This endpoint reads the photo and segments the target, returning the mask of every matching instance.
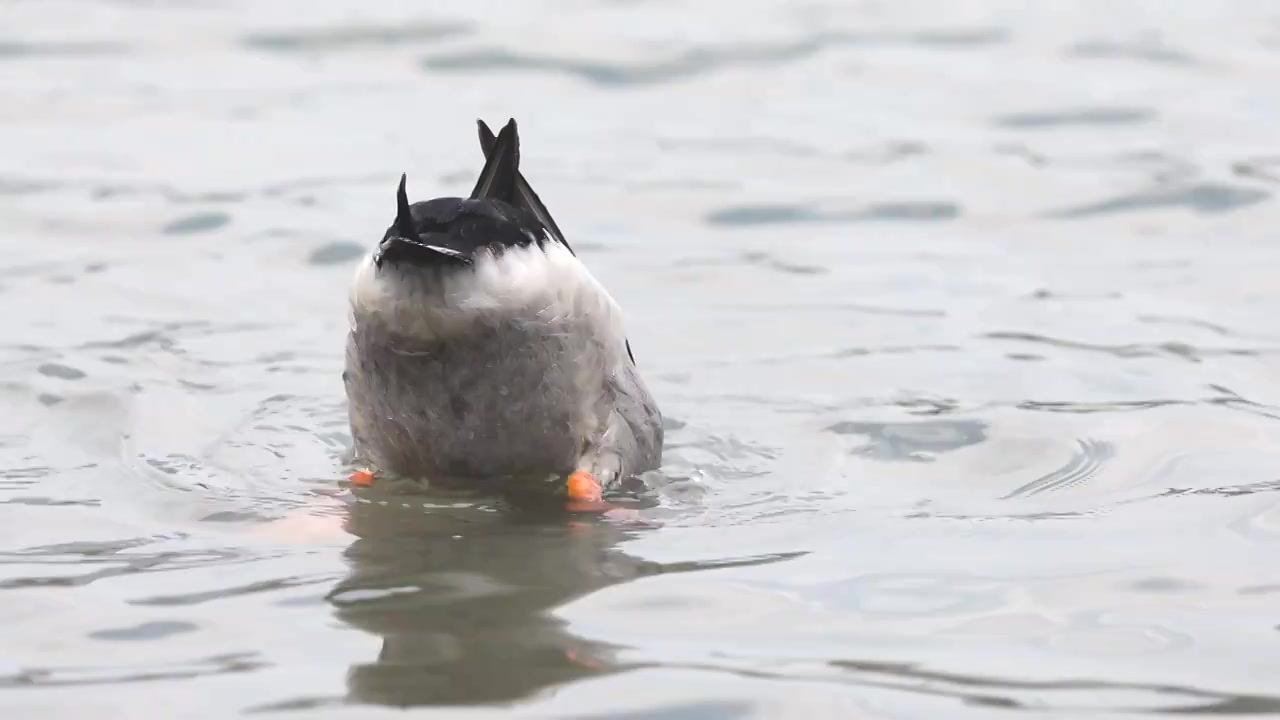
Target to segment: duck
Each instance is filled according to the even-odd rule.
[[[395,476],[447,487],[489,487],[522,495],[564,495],[591,499],[662,464],[663,417],[637,366],[620,306],[577,255],[520,168],[520,138],[514,117],[495,135],[483,120],[476,120],[484,164],[468,197],[440,197],[409,203],[406,174],[400,174],[395,217],[376,246],[359,260],[349,290],[349,319],[343,376],[354,458],[369,477]]]

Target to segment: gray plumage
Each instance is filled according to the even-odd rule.
[[[362,261],[351,288],[351,328],[347,340],[344,378],[357,459],[379,472],[449,484],[475,482],[528,483],[561,480],[574,470],[586,470],[607,487],[625,477],[656,468],[661,462],[663,435],[661,415],[634,362],[616,303],[576,257],[518,168],[519,152],[514,120],[495,138],[482,121],[478,126],[487,161],[470,199],[444,198],[408,205],[402,177],[397,217],[376,250]]]

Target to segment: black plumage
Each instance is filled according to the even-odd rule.
[[[407,199],[406,176],[402,175],[397,195],[397,217],[385,233],[374,262],[407,263],[424,266],[471,264],[477,253],[485,249],[498,255],[508,248],[557,242],[568,245],[546,209],[519,172],[519,141],[516,123],[512,118],[495,138],[483,121],[479,121],[481,144],[487,160],[469,198],[445,197],[410,204]]]
[[[519,170],[519,138],[516,122],[511,118],[496,137],[484,121],[477,119],[478,136],[486,161],[469,198],[445,197],[410,204],[407,197],[406,176],[402,174],[397,194],[397,216],[386,232],[373,261],[380,267],[385,262],[410,264],[427,267],[471,266],[478,252],[484,251],[499,255],[509,248],[557,243],[576,255],[546,207]],[[628,357],[634,365],[635,358],[628,340],[624,340]]]

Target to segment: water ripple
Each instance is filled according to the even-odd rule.
[[[1182,67],[1198,64],[1196,58],[1189,53],[1155,42],[1148,41],[1126,42],[1107,40],[1086,40],[1069,47],[1068,55],[1076,58],[1099,59],[1119,59],[1140,61],[1162,65]]]
[[[1185,496],[1208,496],[1229,498],[1276,492],[1280,491],[1280,480],[1214,487],[1200,488],[1170,488],[1158,494],[1130,501],[1134,502],[1153,499],[1164,499]]]
[[[1237,715],[1280,712],[1280,696],[1223,692],[1181,685],[1084,679],[1030,680],[928,670],[915,663],[892,663],[837,659],[829,664],[856,676],[852,682],[958,699],[970,704],[1009,709],[1073,711],[1095,713],[1099,711],[1141,711],[1172,714],[1199,713],[1222,715]],[[1133,694],[1150,695],[1150,703],[1134,703]]]
[[[535,71],[567,74],[601,87],[641,86],[683,80],[733,67],[776,66],[809,58],[829,48],[867,46],[882,44],[913,44],[926,47],[963,48],[999,43],[1005,41],[1006,33],[999,29],[972,31],[924,32],[895,35],[874,35],[854,33],[822,33],[787,42],[728,45],[712,47],[692,47],[669,57],[644,63],[626,63],[521,53],[504,48],[492,47],[431,55],[421,61],[423,68],[435,72],[484,71]]]
[[[1065,465],[1010,492],[1004,499],[1035,495],[1046,492],[1054,492],[1077,486],[1098,473],[1107,461],[1114,457],[1116,451],[1114,446],[1109,443],[1080,438],[1077,442],[1077,447],[1071,458]]]
[[[244,38],[243,42],[247,47],[257,50],[287,53],[300,52],[326,52],[352,50],[375,47],[428,43],[469,34],[470,28],[467,24],[447,22],[407,22],[402,24],[381,26],[373,25],[344,25],[327,28],[254,33]]]
[[[961,215],[960,207],[953,202],[931,201],[903,201],[876,203],[859,210],[841,211],[822,211],[810,206],[800,205],[748,205],[727,207],[709,213],[704,220],[710,225],[734,226],[805,223],[880,222],[937,222],[954,220]]]
[[[1162,398],[1158,399],[1112,401],[1056,401],[1028,400],[1016,403],[1017,409],[1039,412],[1082,414],[1117,412],[1137,412],[1177,406],[1214,406],[1270,419],[1280,419],[1280,407],[1260,403],[1244,397],[1220,385],[1209,385],[1216,395],[1202,398],[1188,399]]]
[[[895,461],[933,462],[937,455],[976,445],[987,440],[988,425],[984,422],[973,420],[930,420],[926,421],[889,423],[885,422],[845,421],[826,427],[827,431],[840,435],[857,435],[866,437],[868,442],[864,445],[851,449],[850,453],[880,460]]]
[[[1179,187],[1154,189],[1087,204],[1048,212],[1045,216],[1061,219],[1076,219],[1121,213],[1178,208],[1190,210],[1198,214],[1207,215],[1226,213],[1250,207],[1268,201],[1272,194],[1258,188],[1220,183],[1206,182]]]
[[[190,550],[161,550],[145,553],[130,552],[135,549],[164,539],[156,537],[101,543],[71,543],[0,552],[0,568],[7,566],[22,568],[42,565],[60,567],[90,566],[99,568],[78,574],[40,575],[27,575],[0,580],[0,589],[51,587],[69,588],[82,587],[101,580],[147,573],[180,571],[192,568],[253,562],[265,559],[265,555],[248,553],[241,549],[222,549],[207,547]]]
[[[127,50],[126,46],[112,42],[29,42],[10,40],[0,40],[0,62],[8,60],[17,61],[17,60],[28,61],[41,58],[78,57],[94,57],[124,54]]]
[[[156,595],[129,600],[130,604],[142,606],[188,606],[241,596],[320,584],[330,584],[339,578],[331,574],[312,577],[288,577],[250,583],[208,591],[165,595]]]
[[[1155,119],[1155,113],[1150,109],[1127,107],[1099,107],[1019,113],[1007,115],[996,118],[995,123],[1003,127],[1019,129],[1048,129],[1069,126],[1113,126],[1146,123]]]
[[[48,687],[79,687],[97,685],[110,685],[173,680],[182,680],[221,675],[252,672],[269,666],[257,653],[245,652],[220,655],[188,661],[174,661],[156,665],[126,666],[78,666],[25,668],[15,673],[0,676],[0,688],[18,689]]]
[[[1247,159],[1232,164],[1232,171],[1235,175],[1253,180],[1260,180],[1271,183],[1280,183],[1280,157],[1269,156]]]
[[[1106,354],[1125,359],[1160,357],[1171,357],[1196,363],[1212,357],[1234,356],[1253,357],[1280,353],[1280,348],[1232,347],[1207,348],[1180,341],[1168,341],[1157,343],[1130,343],[1109,345],[1062,339],[1036,333],[1016,331],[998,331],[983,333],[980,337],[988,339],[1020,342],[1052,346],[1058,348]]]

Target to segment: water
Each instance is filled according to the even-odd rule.
[[[0,5],[0,305],[8,329],[0,340],[0,707],[5,717],[400,717],[404,705],[424,717],[839,718],[1123,717],[1279,714],[1280,333],[1277,329],[1280,11],[1268,2],[736,2],[354,3],[12,0]],[[355,256],[382,235],[402,170],[416,198],[467,190],[481,161],[473,119],[521,121],[525,171],[585,260],[625,307],[635,353],[669,419],[667,461],[638,524],[507,513],[485,501],[373,492],[358,500],[341,486],[346,433],[340,376],[347,282]]]

